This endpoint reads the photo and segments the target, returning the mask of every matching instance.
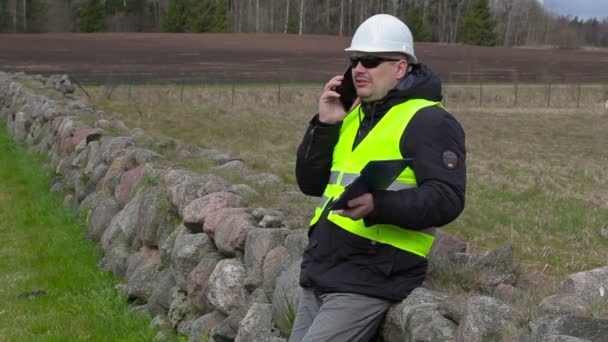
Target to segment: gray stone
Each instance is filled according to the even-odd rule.
[[[485,273],[481,273],[478,280],[478,286],[481,288],[494,288],[502,284],[511,285],[515,284],[517,280],[516,276],[513,274],[501,274]]]
[[[283,224],[283,217],[281,216],[269,215],[265,215],[261,221],[259,222],[259,226],[265,228],[277,228],[282,226]]]
[[[154,285],[151,296],[150,295],[149,303],[160,306],[167,311],[170,307],[172,299],[171,297],[172,289],[176,284],[172,274],[171,274],[170,270],[167,269],[160,271],[157,277],[157,281]]]
[[[233,160],[228,162],[227,162],[219,166],[215,167],[215,169],[220,170],[232,170],[236,171],[243,170],[245,169],[245,165],[242,161],[238,160]]]
[[[101,163],[95,165],[90,176],[89,175],[89,180],[86,186],[92,188],[91,191],[95,189],[97,184],[105,177],[105,175],[109,168],[107,164],[100,162]]]
[[[118,204],[115,199],[108,197],[104,197],[106,198],[98,199],[98,203],[93,210],[91,216],[91,220],[90,224],[88,228],[88,236],[94,240],[100,240],[106,230],[112,221],[114,217],[119,211]]]
[[[571,336],[563,335],[546,335],[541,338],[539,342],[592,342],[592,341]]]
[[[271,296],[276,284],[276,281],[278,277],[286,268],[289,264],[289,256],[287,248],[281,245],[269,251],[263,261],[262,270],[262,278],[263,280],[262,287],[267,296]]]
[[[133,139],[129,137],[112,137],[110,138],[101,140],[100,149],[100,157],[106,164],[111,165],[113,160],[117,157],[125,154],[126,151],[131,148],[136,144]],[[133,165],[135,161],[133,157]]]
[[[171,323],[174,328],[178,328],[181,322],[195,321],[194,320],[198,313],[196,309],[188,300],[186,294],[174,288],[172,292],[172,299],[169,310],[168,315],[169,319]]]
[[[100,199],[107,198],[107,196],[104,197],[102,193],[93,192],[88,195],[80,202],[79,206],[79,210],[86,213],[89,217],[87,219],[87,225],[90,225],[91,221],[91,216],[93,211],[99,203]]]
[[[153,340],[155,342],[174,342],[178,341],[178,340],[173,331],[174,330],[168,329],[165,329],[158,331]]]
[[[171,256],[171,264],[170,268],[173,275],[179,288],[185,291],[187,288],[187,281],[190,273],[207,254],[217,253],[215,247],[207,235],[203,233],[197,234],[184,234],[176,239]]]
[[[172,204],[177,208],[179,213],[183,217],[186,206],[196,199],[205,194],[198,191],[205,186],[207,186],[211,188],[217,186],[214,184],[218,182],[217,176],[204,175],[199,175],[176,170],[172,170],[167,173],[164,180],[169,184],[169,197]]]
[[[567,294],[556,294],[542,300],[539,304],[539,309],[546,314],[557,315],[571,314],[572,315],[584,315],[586,311],[590,308],[589,304],[581,298],[575,295]]]
[[[196,153],[197,157],[201,157],[210,158],[212,159],[216,156],[221,154],[222,153],[215,149],[204,149],[200,148],[202,149],[198,149]]]
[[[101,268],[109,270],[117,277],[124,277],[126,271],[128,258],[131,253],[130,249],[124,235],[118,235],[113,241],[111,246],[105,249],[105,256],[100,264]]]
[[[171,327],[171,325],[166,315],[156,315],[152,320],[149,326],[152,329],[157,329],[161,330],[162,329],[166,329]]]
[[[403,306],[405,311],[407,306],[408,307],[419,305],[432,303],[437,305],[448,297],[447,295],[439,292],[430,290],[422,287],[418,287],[413,290],[407,298],[402,301]]]
[[[298,307],[299,301],[302,295],[302,289],[299,284],[300,267],[302,259],[298,259],[291,263],[280,275],[277,279],[275,287],[272,296],[272,300],[274,311],[274,315],[277,326],[284,335],[288,335],[291,327],[289,325],[290,321],[287,317],[295,317],[295,311]]]
[[[174,216],[172,211],[162,216],[162,220],[160,221],[156,231],[156,236],[157,246],[161,246],[161,260],[166,267],[170,264],[164,262],[170,258],[165,258],[163,261],[162,252],[171,252],[168,250],[163,250],[163,247],[169,247],[169,246],[165,246],[165,244],[171,235],[175,232],[181,227],[185,230],[185,227],[178,222],[178,217]],[[143,241],[148,241],[152,237],[146,235],[152,232],[146,231],[144,235]],[[170,243],[170,247],[172,249],[175,241],[175,238]]]
[[[163,268],[170,268],[171,262],[171,256],[173,252],[177,238],[187,232],[187,228],[181,224],[171,232],[164,241],[161,245],[160,249],[161,251],[161,264]]]
[[[445,342],[451,342],[455,340],[457,325],[452,321],[441,315],[437,310],[437,306],[433,304],[420,304],[408,309],[407,314],[404,313],[402,318],[405,332],[406,340],[410,341]]]
[[[16,142],[22,142],[26,137],[28,133],[29,129],[31,125],[31,121],[28,117],[24,112],[17,112],[14,119],[13,126],[13,137]]]
[[[243,198],[237,195],[227,192],[220,192],[212,193],[200,198],[198,198],[189,203],[184,209],[183,214],[184,223],[187,227],[196,232],[202,232],[203,225],[207,216],[213,212],[225,208],[236,208],[245,207],[247,204]],[[195,229],[194,227],[200,227]]]
[[[68,177],[73,169],[72,162],[74,161],[75,157],[76,156],[71,155],[67,155],[60,160],[55,170],[55,172],[59,175],[63,175],[64,177]]]
[[[302,258],[303,252],[307,245],[309,240],[308,235],[308,228],[303,229],[292,230],[286,238],[285,241],[285,246],[289,254],[289,262],[290,264],[294,261]]]
[[[608,266],[603,267],[581,272],[572,274],[562,281],[559,286],[558,293],[563,294],[572,294],[580,297],[584,300],[590,302],[598,300],[608,301]]]
[[[277,335],[275,331],[273,331],[272,324],[272,304],[267,304],[253,303],[244,318],[240,322],[235,342],[266,342],[269,338]]]
[[[227,163],[233,161],[241,161],[241,159],[237,157],[232,156],[228,154],[215,154],[211,159],[217,164],[219,165]]]
[[[247,235],[250,229],[254,228],[252,221],[251,215],[245,212],[222,216],[218,223],[213,236],[216,246],[221,253],[229,257],[235,256],[244,251]]]
[[[248,296],[247,297],[247,302],[250,303],[254,303],[271,304],[271,302],[269,297],[261,288],[257,288]]]
[[[223,208],[216,211],[212,212],[205,218],[205,222],[203,227],[203,231],[211,237],[213,238],[218,227],[221,222],[231,216],[236,215],[241,215],[248,216],[248,208]]]
[[[438,310],[444,317],[448,318],[459,324],[466,311],[467,297],[460,295],[446,298],[445,300],[439,303]]]
[[[118,187],[120,183],[121,178],[124,173],[135,166],[134,160],[132,159],[130,155],[126,155],[122,156],[119,156],[113,159],[111,163],[102,179],[97,183],[96,190],[99,191],[103,191],[107,194],[115,197],[115,192]]]
[[[246,312],[243,310],[239,310],[234,313],[215,326],[212,330],[212,341],[217,342],[232,342],[235,340],[239,326],[240,321],[242,320]]]
[[[175,224],[170,216],[170,204],[164,193],[160,187],[150,187],[142,189],[142,194],[143,198],[140,203],[137,213],[137,220],[136,224],[137,228],[137,238],[142,245],[149,246],[159,246],[159,229],[164,224],[171,223]],[[169,230],[173,230],[173,228],[169,227]]]
[[[204,177],[204,182],[197,192],[197,197],[202,197],[208,195],[212,193],[224,191],[228,188],[228,182],[223,178],[219,176],[212,174],[205,174]]]
[[[275,185],[281,184],[283,183],[282,179],[278,176],[271,173],[259,173],[261,174],[257,174],[249,175],[245,176],[245,179],[259,186],[265,187]]]
[[[225,319],[227,317],[219,311],[215,311],[200,317],[194,321],[191,328],[189,337],[189,341],[202,342],[208,342],[208,340],[211,336],[212,329]]]
[[[254,197],[259,195],[259,193],[249,186],[245,184],[234,184],[229,187],[228,190],[229,191],[238,195],[246,199],[250,199]]]
[[[403,326],[401,320],[402,303],[398,303],[391,306],[387,312],[379,330],[379,334],[382,338],[383,342],[399,342],[406,341],[404,338],[404,331]]]
[[[446,295],[420,287],[412,291],[408,297],[389,311],[382,328],[382,335],[390,341],[399,341],[403,340],[412,341],[453,341],[455,336],[456,324],[441,315],[438,311],[438,304],[447,297]]]
[[[82,139],[75,147],[75,152],[78,153],[78,162],[75,162],[74,166],[77,166],[81,168],[84,168],[85,164],[87,161],[87,153],[84,151],[87,145],[87,143],[86,139]]]
[[[494,293],[497,298],[505,302],[511,302],[515,297],[517,293],[517,289],[514,286],[502,283],[495,288],[495,292]]]
[[[143,259],[127,279],[127,288],[129,297],[139,299],[146,302],[151,296],[159,274],[158,267],[160,263],[160,254],[158,250],[145,247],[143,247],[142,254]]]
[[[514,268],[513,257],[513,246],[511,243],[507,243],[494,250],[490,251],[487,255],[484,256],[474,264],[474,267],[482,271],[488,271],[496,273],[504,274],[508,274],[512,273]]]
[[[61,176],[55,176],[49,181],[48,186],[50,192],[63,192],[64,190],[64,186],[63,182],[64,178]]]
[[[442,256],[454,253],[462,253],[466,252],[467,248],[467,242],[463,240],[449,234],[440,229],[438,229],[430,252],[429,253],[430,256]]]
[[[104,119],[100,119],[95,122],[93,126],[96,128],[99,128],[105,130],[110,130],[111,128],[111,124],[109,120]]]
[[[222,260],[223,256],[216,252],[207,253],[199,263],[190,273],[188,277],[187,288],[188,297],[192,304],[196,306],[201,312],[208,312],[211,307],[212,307],[207,298],[208,290],[208,285],[209,279],[218,262]]]
[[[188,336],[191,334],[192,326],[196,319],[196,317],[189,316],[180,322],[179,323],[176,330],[177,330],[178,334],[184,336]]]
[[[124,241],[126,241],[128,246],[132,246],[135,249],[139,249],[140,245],[133,245],[135,240],[137,227],[136,228],[137,217],[137,213],[143,199],[143,192],[138,192],[132,200],[119,212],[113,217],[107,229],[103,233],[101,238],[102,246],[105,251],[112,246],[115,240],[120,236],[124,237]]]
[[[470,342],[501,341],[505,332],[510,327],[517,326],[515,311],[511,306],[499,302],[493,298],[485,296],[473,296],[468,299],[464,317],[462,317],[457,330],[457,341]]]
[[[546,335],[564,335],[594,342],[605,342],[608,335],[608,320],[604,319],[564,315],[556,318],[540,318],[530,322],[531,335],[532,341],[542,340]]]
[[[287,230],[263,228],[255,228],[250,230],[249,231],[246,240],[244,258],[244,263],[247,270],[247,274],[248,284],[257,287],[261,286],[263,279],[263,270],[262,268],[264,259],[270,250],[282,244],[289,231]]]
[[[251,210],[251,213],[253,217],[256,221],[260,221],[268,212],[268,209],[264,208],[258,207]]]
[[[243,285],[246,274],[245,266],[237,259],[224,259],[217,263],[217,264],[208,281],[208,291],[207,298],[212,305],[218,310],[227,315],[235,313],[243,303],[246,296]]]

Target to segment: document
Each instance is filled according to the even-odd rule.
[[[350,184],[346,187],[344,191],[338,199],[332,202],[329,206],[330,210],[348,209],[348,201],[369,192],[380,190],[386,190],[395,180],[405,168],[412,165],[413,159],[408,158],[406,159],[380,160],[370,161],[363,169],[358,177]]]

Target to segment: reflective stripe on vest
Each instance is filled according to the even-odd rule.
[[[325,208],[331,199],[337,198],[343,192],[345,187],[355,179],[366,164],[372,160],[398,159],[403,158],[400,149],[400,140],[403,133],[414,114],[424,107],[435,105],[441,106],[441,103],[424,100],[414,99],[395,106],[388,111],[357,146],[353,151],[352,146],[360,125],[359,117],[360,111],[360,104],[344,118],[340,132],[340,136],[334,148],[332,166],[329,180],[320,203],[310,224],[312,226],[319,220]],[[434,228],[423,230],[412,230],[392,225],[382,224],[366,227],[363,220],[354,220],[329,212],[327,219],[340,227],[356,235],[378,242],[391,245],[395,247],[424,257],[428,255],[434,239]],[[417,186],[416,178],[412,169],[408,166],[386,190],[395,191]]]

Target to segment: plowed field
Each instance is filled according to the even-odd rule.
[[[346,62],[344,48],[348,46],[350,37],[311,35],[253,34],[179,34],[157,33],[112,33],[90,34],[61,33],[57,34],[0,34],[0,71],[22,71],[32,74],[66,73],[84,83],[220,83],[293,82],[322,82],[344,69]],[[592,51],[555,49],[491,48],[452,44],[418,43],[416,53],[420,61],[429,65],[447,82],[459,81],[510,82],[515,80],[526,82],[608,82],[608,49]]]

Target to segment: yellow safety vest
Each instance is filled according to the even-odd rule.
[[[338,198],[345,188],[349,184],[358,176],[365,165],[372,160],[378,160],[399,159],[404,157],[400,150],[400,140],[405,129],[416,112],[425,107],[436,105],[441,106],[440,102],[435,102],[419,99],[412,99],[391,108],[371,130],[355,149],[352,149],[360,124],[359,117],[360,105],[350,112],[343,120],[338,141],[334,149],[330,178],[319,206],[315,210],[315,214],[310,223],[311,226],[317,223],[330,200]],[[423,257],[427,256],[434,240],[434,228],[423,230],[412,230],[390,224],[379,224],[367,227],[364,223],[363,219],[355,220],[335,214],[331,210],[328,214],[328,220],[340,227],[352,233],[370,240],[390,245]],[[411,167],[407,167],[388,189],[394,191],[417,186],[416,177]]]

